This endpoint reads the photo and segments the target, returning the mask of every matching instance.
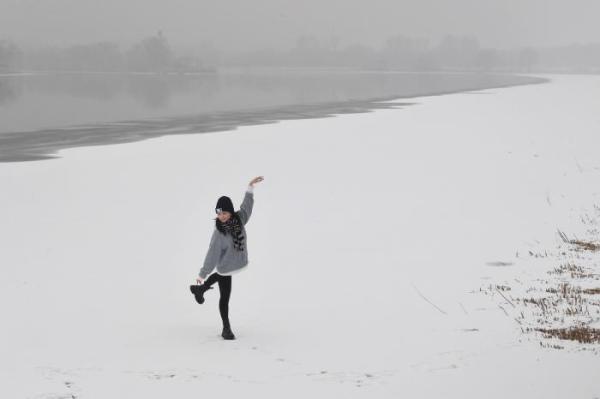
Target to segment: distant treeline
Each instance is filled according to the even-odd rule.
[[[402,36],[390,37],[379,49],[361,45],[340,46],[336,40],[323,41],[311,36],[301,36],[289,50],[263,49],[230,54],[208,47],[198,47],[194,55],[177,55],[161,32],[143,39],[126,50],[121,50],[118,44],[107,42],[85,44],[67,47],[47,47],[23,51],[9,41],[0,41],[0,71],[29,71],[33,70],[82,71],[184,72],[211,71],[220,66],[227,67],[335,67],[369,69],[419,71],[494,71],[600,73],[600,43],[582,44],[548,47],[525,47],[509,49],[498,49],[482,47],[476,38],[469,36],[447,36],[435,44],[425,39]]]
[[[128,71],[135,72],[193,72],[214,70],[209,66],[204,65],[199,58],[187,56],[177,56],[162,33],[158,31],[156,35],[144,38],[123,52],[118,44],[110,42],[102,42],[64,47],[44,47],[35,49],[21,50],[13,43],[6,41],[0,41],[0,71],[85,71],[118,72]]]
[[[234,65],[254,65],[300,67],[304,66],[319,67],[354,67],[372,69],[417,71],[476,71],[557,72],[592,73],[600,72],[600,43],[590,44],[579,44],[551,47],[525,47],[510,49],[496,49],[482,47],[476,38],[468,36],[455,36],[449,35],[436,43],[423,39],[401,36],[391,37],[378,49],[362,45],[355,45],[340,47],[333,41],[323,42],[314,37],[307,36],[299,38],[294,48],[287,51],[263,50],[230,56],[225,62]]]

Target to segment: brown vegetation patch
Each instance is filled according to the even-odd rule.
[[[583,250],[596,251],[600,249],[600,244],[588,241],[578,240],[571,240],[570,243],[576,245],[579,249]]]
[[[600,249],[600,244],[590,241],[586,241],[578,239],[571,239],[562,231],[558,230],[558,233],[561,238],[563,242],[572,244],[577,246],[579,250],[583,250],[596,251]]]
[[[542,333],[547,338],[556,338],[566,340],[576,341],[580,343],[600,343],[600,329],[585,327],[572,327],[570,328],[552,328],[548,329],[540,328],[536,328],[535,330]]]
[[[590,239],[581,240],[576,237],[569,237],[560,230],[558,232],[564,244],[558,244],[557,249],[549,252],[543,249],[529,250],[529,255],[538,258],[550,257],[552,262],[543,264],[543,272],[547,273],[545,277],[535,273],[530,279],[527,275],[524,281],[528,280],[534,285],[530,286],[515,278],[516,286],[510,283],[490,282],[486,289],[479,289],[499,301],[498,296],[513,308],[505,307],[503,302],[498,302],[498,306],[505,315],[519,323],[523,333],[536,334],[540,340],[540,345],[545,348],[562,349],[566,341],[570,341],[581,344],[600,344],[600,327],[590,323],[597,322],[600,314],[600,287],[597,283],[600,278],[600,263],[593,252],[600,252],[600,228],[597,234]],[[488,265],[501,266],[502,262],[487,262]],[[600,207],[598,207],[598,220],[600,220]]]

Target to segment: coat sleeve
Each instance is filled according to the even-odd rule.
[[[244,198],[240,207],[239,215],[241,220],[244,226],[248,222],[250,217],[252,213],[254,202],[254,198],[253,191],[251,186],[249,186],[245,194]]]
[[[216,266],[220,258],[222,250],[222,244],[219,235],[220,233],[215,229],[213,232],[207,253],[205,257],[204,263],[198,275],[203,279],[205,279],[211,273]]]

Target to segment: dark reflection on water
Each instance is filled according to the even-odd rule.
[[[479,74],[443,74],[378,72],[271,70],[239,73],[233,72],[191,75],[55,74],[0,77],[0,161],[18,161],[51,158],[51,153],[61,148],[77,146],[132,141],[168,134],[194,133],[232,129],[239,125],[265,123],[276,120],[326,116],[332,113],[358,112],[392,105],[376,102],[381,100],[541,82],[545,80],[527,77]]]

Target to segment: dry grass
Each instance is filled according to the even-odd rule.
[[[580,250],[596,251],[600,250],[600,244],[590,241],[586,241],[578,239],[571,239],[562,231],[558,230],[558,233],[563,242],[574,245]]]
[[[592,240],[582,240],[575,237],[569,237],[560,230],[558,232],[564,244],[560,244],[555,250],[529,250],[529,256],[539,258],[551,258],[550,268],[541,269],[547,273],[545,277],[538,275],[532,279],[533,286],[527,285],[516,279],[517,286],[510,283],[499,284],[491,283],[483,291],[494,298],[500,297],[513,307],[503,307],[504,303],[497,305],[503,312],[520,324],[523,332],[542,336],[540,344],[543,348],[564,349],[563,344],[554,339],[577,342],[581,344],[600,344],[600,328],[591,327],[600,319],[600,302],[595,295],[600,295],[600,288],[597,283],[600,278],[600,261],[588,252],[600,251],[600,237],[594,235]],[[508,265],[501,262],[488,262],[488,265],[503,266]],[[595,226],[597,222],[589,218],[584,221],[589,222]],[[598,220],[600,220],[600,206],[598,209]]]
[[[570,243],[577,246],[580,250],[596,251],[600,249],[600,244],[589,241],[577,240],[571,240]]]
[[[548,348],[561,350],[565,347],[557,344],[546,343],[540,342],[540,346],[544,348]]]
[[[580,343],[600,343],[600,329],[592,328],[582,326],[584,327],[558,328],[552,328],[548,329],[540,328],[536,328],[535,331],[541,332],[547,338],[556,338],[566,340],[576,341]]]
[[[559,266],[548,272],[548,274],[555,274],[557,275],[570,274],[571,278],[591,278],[595,275],[582,267],[569,262]]]

